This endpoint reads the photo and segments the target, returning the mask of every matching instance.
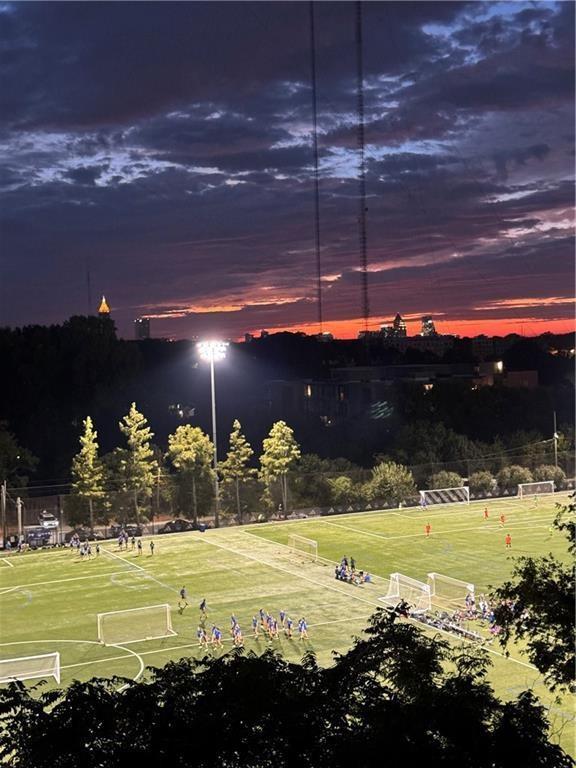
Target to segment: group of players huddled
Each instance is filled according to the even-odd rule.
[[[340,563],[335,566],[335,578],[338,580],[353,584],[358,586],[364,583],[370,583],[372,580],[370,573],[356,569],[356,563],[353,557],[348,558],[344,555],[341,559]]]
[[[261,608],[251,619],[252,638],[259,639],[262,635],[270,641],[279,639],[281,633],[290,640],[294,635],[294,621],[283,608],[279,611],[278,618]],[[207,602],[204,598],[199,605],[201,618],[196,633],[199,647],[223,647],[223,631],[214,623],[209,631],[206,627],[207,609]],[[239,621],[233,613],[230,617],[230,633],[235,647],[244,647],[244,636]],[[297,630],[300,640],[308,640],[308,624],[305,618],[301,617],[297,623]],[[180,589],[179,611],[181,615],[189,604],[185,586]]]

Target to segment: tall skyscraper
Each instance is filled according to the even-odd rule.
[[[393,324],[393,335],[397,337],[406,337],[407,335],[406,323],[402,317],[398,312],[394,319]]]
[[[142,340],[150,338],[150,319],[146,317],[140,317],[134,320],[134,332],[136,340]]]
[[[421,336],[427,337],[434,336],[438,335],[431,315],[424,315],[421,320]]]
[[[106,318],[110,317],[111,311],[109,306],[104,295],[103,295],[98,311],[98,315],[102,318]]]

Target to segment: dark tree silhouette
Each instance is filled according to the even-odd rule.
[[[336,655],[332,667],[320,668],[310,653],[301,664],[289,663],[271,650],[259,656],[237,650],[220,658],[182,659],[160,669],[150,668],[145,682],[116,679],[73,683],[68,689],[46,693],[15,683],[0,692],[0,759],[17,768],[123,768],[130,765],[211,768],[282,768],[293,764],[307,768],[374,768],[387,765],[476,768],[567,768],[574,763],[560,747],[550,742],[543,708],[529,691],[504,704],[497,699],[486,677],[489,664],[486,652],[464,648],[457,649],[386,612],[378,611],[371,619],[364,637],[356,640],[348,653]]]

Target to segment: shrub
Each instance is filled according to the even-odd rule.
[[[487,470],[483,470],[472,473],[469,478],[469,485],[470,491],[474,494],[484,495],[489,493],[495,488],[495,479],[491,473]]]
[[[566,474],[561,468],[553,465],[540,465],[534,469],[533,475],[534,481],[554,481],[555,487],[556,489],[560,489],[564,487],[566,480]]]
[[[416,497],[417,493],[416,485],[411,471],[404,466],[391,461],[378,464],[372,471],[372,477],[364,487],[367,499],[371,501],[376,500],[391,504],[397,504]]]
[[[457,472],[441,471],[434,474],[428,480],[430,490],[431,489],[437,489],[461,487],[463,484],[462,478]]]
[[[515,490],[520,483],[529,483],[533,481],[532,473],[527,468],[517,465],[511,465],[500,470],[497,476],[497,480],[499,488],[506,491]]]

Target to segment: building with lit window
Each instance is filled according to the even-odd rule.
[[[140,317],[134,320],[134,338],[137,340],[144,340],[150,338],[150,319],[146,317]]]

